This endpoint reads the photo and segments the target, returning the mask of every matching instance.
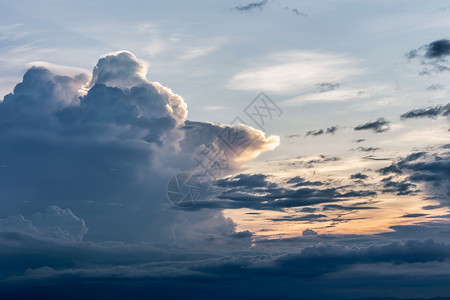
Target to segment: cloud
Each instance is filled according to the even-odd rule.
[[[293,10],[292,8],[292,12],[296,15],[299,16],[308,17],[308,14],[300,11],[296,8],[294,8]]]
[[[334,134],[339,128],[339,126],[330,126],[332,127],[328,127],[326,130],[322,129],[308,131],[306,132],[306,136],[316,136],[324,134],[330,134],[334,135]],[[290,135],[292,136],[287,136],[290,138],[297,136],[295,135]]]
[[[316,84],[317,89],[321,92],[324,92],[334,90],[340,87],[340,85],[339,83],[327,82],[324,82]]]
[[[377,207],[371,206],[362,206],[357,204],[355,205],[349,206],[345,206],[334,204],[328,204],[323,206],[323,210],[326,211],[336,211],[334,210],[343,211],[352,211],[365,210],[378,209]]]
[[[350,177],[350,179],[354,179],[363,180],[368,178],[368,176],[364,174],[360,173],[354,173],[356,174],[352,174]]]
[[[416,191],[412,190],[417,184],[421,184],[425,187],[424,192],[430,198],[439,201],[442,205],[449,206],[448,196],[450,195],[449,185],[450,177],[450,160],[449,153],[444,151],[439,153],[416,152],[404,157],[400,158],[389,166],[379,169],[380,174],[386,175],[393,174],[395,176],[402,174],[408,176],[401,181],[392,181],[393,176],[388,177],[383,180],[387,185],[385,187],[387,192],[394,190],[398,193],[402,193],[406,194],[415,193]]]
[[[250,11],[256,9],[260,9],[260,10],[266,5],[268,1],[266,0],[264,0],[260,2],[255,2],[247,4],[248,5],[240,6],[236,6],[235,9],[239,11]]]
[[[430,58],[441,58],[450,55],[450,41],[446,39],[442,39],[433,42],[426,46],[426,50],[425,57]]]
[[[422,118],[433,118],[433,119],[440,115],[445,116],[449,116],[450,114],[450,103],[446,105],[438,105],[433,107],[421,108],[412,110],[401,115],[401,119]]]
[[[363,73],[362,69],[357,67],[354,60],[345,55],[339,54],[319,53],[303,51],[297,51],[293,52],[282,52],[273,54],[266,58],[260,58],[264,61],[268,61],[265,66],[260,66],[243,70],[232,76],[228,83],[228,88],[235,90],[260,91],[263,90],[268,92],[292,95],[293,92],[304,92],[311,89],[319,82],[340,82],[346,80]],[[328,93],[324,92],[319,96],[323,98]],[[331,92],[337,92],[340,90],[336,90]],[[348,93],[344,91],[344,94],[348,95]],[[354,91],[355,96],[358,91]]]
[[[356,126],[354,129],[355,131],[368,130],[372,130],[376,133],[380,133],[389,130],[389,126],[390,122],[386,121],[384,118],[380,118],[375,121],[371,122],[370,122]]]
[[[380,150],[380,148],[376,147],[363,147],[361,146],[355,149],[362,152],[374,152]]]
[[[376,273],[376,283],[395,281],[403,295],[413,295],[404,293],[411,285],[411,279],[425,290],[429,290],[431,282],[446,292],[448,275],[448,265],[446,261],[450,256],[450,245],[431,240],[413,240],[390,242],[384,238],[377,241],[377,237],[361,236],[333,236],[318,234],[314,229],[307,229],[302,236],[290,241],[281,239],[256,242],[251,251],[236,246],[248,238],[231,238],[227,240],[238,249],[231,254],[224,254],[220,248],[212,249],[204,248],[197,251],[175,248],[162,244],[93,243],[89,242],[63,244],[52,240],[38,239],[24,234],[0,233],[1,271],[0,292],[4,297],[26,299],[36,297],[49,299],[57,297],[70,291],[66,298],[71,299],[81,298],[94,299],[100,294],[111,299],[122,299],[127,295],[133,294],[138,298],[144,298],[151,294],[159,298],[176,299],[199,290],[208,290],[207,295],[199,294],[200,299],[210,299],[212,293],[217,293],[216,299],[248,299],[250,294],[260,299],[288,299],[298,295],[298,290],[286,289],[286,293],[280,294],[281,288],[272,289],[281,280],[283,285],[301,287],[308,296],[318,295],[322,298],[333,298],[337,292],[346,294],[345,283],[352,292],[356,289],[367,289],[370,281],[365,277]],[[230,291],[227,284],[231,279],[245,292],[236,294],[236,290]],[[277,253],[266,252],[271,245],[284,245],[287,249]],[[323,288],[323,275],[327,276],[327,287],[331,285],[331,289]],[[444,277],[442,282],[436,283],[436,278]],[[352,240],[356,245],[345,245]],[[246,231],[243,236],[250,236]],[[294,246],[289,248],[289,242]]]
[[[210,197],[197,202],[192,209],[197,210],[204,208],[213,208],[234,209],[247,208],[257,210],[270,210],[279,211],[288,208],[311,206],[319,204],[339,202],[357,198],[365,198],[375,196],[377,192],[365,190],[349,189],[345,186],[341,186],[331,187],[328,182],[312,181],[308,181],[298,176],[290,178],[286,181],[287,186],[282,183],[277,183],[265,175],[259,174],[239,174],[215,181],[210,189]]]
[[[204,239],[206,232],[196,233],[196,227],[210,219],[214,221],[206,227],[213,237],[221,231],[231,233],[235,227],[218,211],[201,214],[194,212],[185,217],[179,210],[171,209],[166,193],[167,184],[172,176],[180,172],[195,172],[198,167],[195,157],[198,152],[213,144],[219,152],[227,153],[231,168],[239,168],[241,164],[278,145],[280,139],[275,136],[267,137],[260,131],[244,125],[230,125],[201,122],[188,122],[187,117],[187,106],[182,98],[157,82],[151,82],[146,79],[147,65],[125,50],[109,54],[99,59],[91,78],[84,74],[72,77],[56,75],[42,67],[32,67],[25,74],[21,83],[17,84],[13,92],[5,96],[0,105],[0,180],[3,200],[0,204],[0,218],[22,215],[25,221],[30,220],[34,226],[38,226],[37,213],[48,207],[64,207],[59,213],[64,216],[72,212],[89,225],[89,230],[83,237],[89,240],[118,240],[122,241]],[[218,136],[223,133],[235,134],[251,143],[230,146],[230,135]],[[68,230],[67,238],[79,239],[81,235]],[[42,215],[42,222],[51,217]]]
[[[332,126],[328,128],[327,127],[326,134],[334,134],[339,128],[339,126]]]
[[[414,213],[416,214],[406,214],[401,217],[404,218],[416,218],[426,216],[429,214],[418,213]]]
[[[450,70],[448,63],[446,59],[450,54],[450,41],[447,39],[440,39],[432,42],[417,49],[412,50],[404,55],[409,59],[418,59],[423,67],[422,71],[419,73],[422,75],[431,75],[435,73],[445,72]]]
[[[441,84],[437,83],[438,84],[433,84],[429,86],[428,86],[426,90],[429,91],[441,90],[445,89],[445,86]]]
[[[316,236],[319,234],[313,230],[309,229],[307,229],[302,232],[302,236]]]
[[[322,129],[318,130],[316,130],[308,131],[306,134],[306,136],[315,136],[322,135],[324,132],[324,130]]]
[[[420,190],[415,190],[416,185],[412,183],[411,184],[408,180],[396,181],[392,179],[394,179],[392,176],[385,178],[384,177],[381,181],[383,185],[382,193],[394,193],[397,195],[415,195]]]
[[[81,241],[88,230],[84,221],[84,220],[74,215],[70,209],[62,209],[55,205],[48,207],[44,213],[38,212],[35,213],[28,219],[21,215],[15,216],[9,216],[4,219],[0,219],[0,231],[5,232],[21,232],[30,234],[36,236],[53,239],[64,242],[77,242]]]

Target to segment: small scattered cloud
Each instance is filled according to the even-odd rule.
[[[379,133],[384,132],[389,130],[389,126],[390,122],[386,121],[384,118],[380,118],[375,121],[366,123],[359,125],[354,128],[355,131],[366,130],[372,130],[376,133]]]
[[[328,127],[326,130],[322,129],[308,131],[306,132],[306,136],[318,136],[324,134],[330,134],[334,135],[334,134],[339,128],[339,126],[330,126],[332,127]],[[290,135],[292,136],[287,136],[290,137],[296,137],[296,135]]]
[[[380,150],[380,148],[376,147],[365,147],[361,146],[355,149],[358,151],[365,152],[374,152]]]
[[[316,130],[308,131],[306,134],[306,136],[316,136],[324,134],[324,130],[322,129],[318,129],[320,130]]]
[[[339,83],[327,82],[324,82],[316,84],[316,86],[320,93],[321,92],[325,92],[329,91],[334,90],[340,87],[340,85]]]
[[[433,119],[440,115],[445,116],[449,116],[450,114],[450,102],[449,104],[443,105],[439,105],[432,107],[421,108],[412,110],[401,115],[401,119],[423,118],[433,118]]]
[[[412,50],[404,55],[409,59],[418,59],[423,67],[422,71],[418,74],[423,75],[430,75],[442,72],[450,71],[449,63],[446,58],[450,55],[450,40],[446,39],[441,39],[432,42],[417,49]]]
[[[352,174],[350,177],[350,179],[357,180],[363,180],[368,178],[368,176],[364,174],[360,173],[354,173],[356,174]]]
[[[253,2],[246,5],[238,6],[235,7],[236,10],[241,11],[249,11],[257,9],[261,10],[266,4],[267,4],[268,0],[264,0],[260,2]]]

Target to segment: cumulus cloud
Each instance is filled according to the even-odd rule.
[[[8,217],[0,220],[0,231],[5,232],[21,232],[30,234],[36,236],[55,239],[56,240],[66,242],[77,242],[82,240],[88,229],[83,219],[78,217],[69,209],[62,209],[55,205],[52,205],[46,209],[44,213],[38,212],[34,213],[29,219],[21,215]]]
[[[191,172],[197,169],[194,154],[212,144],[227,155],[231,166],[230,171],[265,151],[274,149],[279,143],[279,138],[275,136],[267,137],[260,131],[244,125],[230,125],[187,121],[187,105],[180,96],[158,83],[146,80],[147,66],[130,52],[122,51],[108,54],[98,60],[91,78],[84,74],[72,77],[57,75],[42,67],[33,67],[28,70],[22,80],[0,104],[0,160],[0,187],[4,201],[0,203],[0,218],[22,215],[38,217],[36,213],[50,206],[68,208],[88,223],[90,229],[84,238],[104,240],[112,239],[127,240],[175,239],[186,234],[192,236],[197,225],[210,218],[216,223],[209,226],[215,234],[222,230],[233,232],[234,225],[228,227],[229,221],[218,212],[199,214],[193,212],[182,218],[182,212],[170,209],[165,189],[171,177],[180,171]],[[251,143],[230,146],[230,140],[219,134],[223,132],[236,134]],[[39,220],[23,218],[35,226]],[[192,233],[174,234],[182,228]],[[189,222],[185,226],[177,227],[180,222]],[[50,216],[42,215],[42,222]]]

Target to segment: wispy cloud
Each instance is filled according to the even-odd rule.
[[[260,2],[253,2],[246,5],[238,6],[235,7],[236,10],[241,11],[250,11],[256,9],[261,9],[267,4],[268,0],[264,0]]]
[[[324,82],[329,83],[339,82],[350,79],[352,77],[364,73],[363,69],[357,65],[356,61],[344,54],[335,54],[303,51],[280,52],[261,59],[261,61],[270,61],[263,67],[256,67],[243,70],[234,75],[229,81],[228,88],[236,90],[241,90],[258,91],[263,90],[278,93],[304,92],[308,90],[313,90],[316,85]]]

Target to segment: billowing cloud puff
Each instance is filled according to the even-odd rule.
[[[58,241],[67,242],[76,242],[81,240],[88,230],[84,221],[75,215],[73,213],[70,209],[62,209],[55,205],[48,207],[44,213],[37,212],[32,215],[30,219],[25,218],[23,215],[11,216],[0,220],[0,231],[12,231],[25,233],[45,238],[50,238]]]
[[[227,219],[218,216],[218,212],[204,213],[186,212],[170,209],[170,203],[167,199],[166,188],[170,178],[178,172],[193,172],[197,166],[195,158],[199,151],[213,144],[220,151],[227,154],[230,165],[237,168],[241,162],[254,158],[262,152],[273,149],[278,145],[278,137],[265,137],[261,131],[242,125],[235,126],[187,121],[187,106],[181,97],[159,83],[148,81],[145,76],[147,71],[145,65],[129,52],[124,51],[109,54],[101,58],[94,69],[92,78],[84,74],[73,77],[54,75],[47,68],[33,67],[26,72],[21,83],[0,102],[0,188],[2,195],[0,206],[0,218],[22,215],[36,227],[35,220],[31,216],[50,207],[65,207],[84,220],[89,228],[86,238],[103,240],[112,239],[134,240],[171,239],[177,224],[183,219],[185,230],[195,230],[196,226],[212,216],[217,224],[209,228],[222,228],[232,233]],[[250,142],[230,148],[229,130]],[[81,239],[84,234],[73,235],[74,239]]]

